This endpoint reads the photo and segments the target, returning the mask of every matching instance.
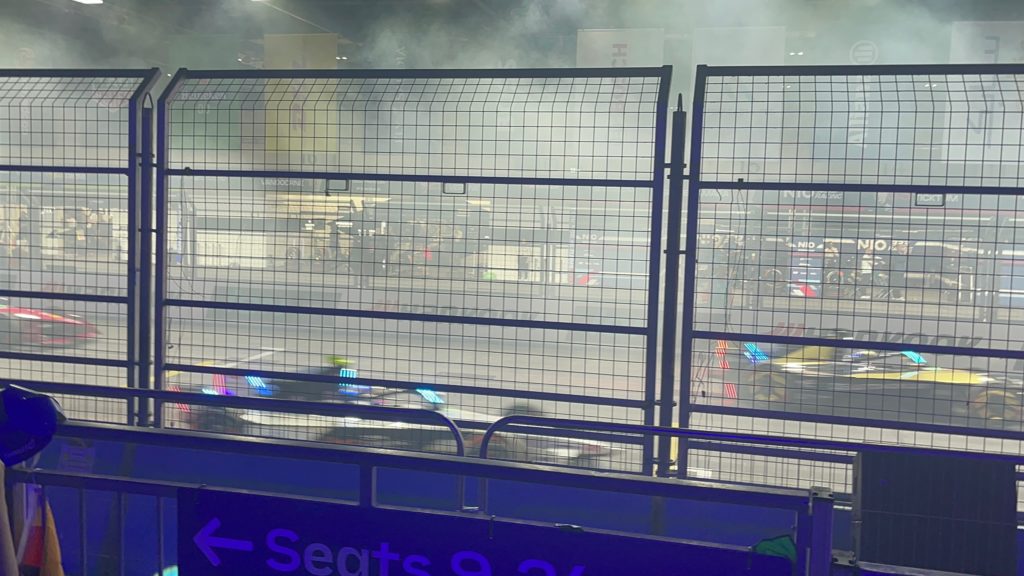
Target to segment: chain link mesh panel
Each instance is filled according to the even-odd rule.
[[[610,70],[606,77],[446,77],[398,78],[376,77],[314,78],[208,77],[182,80],[171,100],[169,166],[173,168],[259,170],[407,175],[435,174],[533,178],[590,178],[649,181],[655,165],[656,115],[662,83],[661,71],[630,75]]]
[[[691,183],[689,252],[693,291],[687,296],[694,323],[683,330],[690,371],[689,422],[694,427],[1019,454],[1024,386],[1024,332],[1018,330],[1017,266],[1021,208],[1016,192],[1024,176],[1021,136],[1024,70],[1014,67],[981,69],[967,66],[938,68],[702,69],[695,109],[701,113],[693,136],[699,170]],[[773,485],[828,485],[850,491],[850,454],[782,452],[761,447],[715,450],[701,444],[689,452],[689,470],[706,477]]]
[[[127,149],[131,120],[129,116],[129,102],[142,83],[139,77],[95,76],[51,76],[41,71],[38,76],[11,76],[0,72],[0,164],[16,166],[96,168],[125,168],[128,163]]]
[[[156,72],[152,71],[18,71],[0,71],[0,361],[8,378],[31,386],[31,382],[131,386],[137,354],[131,349],[133,297],[128,278],[133,268],[128,242],[137,218],[132,212],[137,186],[140,121],[137,105]],[[57,395],[71,418],[125,423],[129,411],[125,401]]]
[[[661,164],[656,152],[664,143],[667,69],[557,72],[507,71],[507,76],[454,72],[329,74],[323,77],[239,75],[229,78],[183,72],[166,101],[165,255],[165,362],[172,372],[163,385],[195,390],[221,379],[240,384],[238,394],[258,394],[260,382],[276,397],[295,393],[326,402],[363,402],[438,410],[474,430],[510,413],[533,413],[645,423],[653,417],[650,351],[655,346],[657,297],[651,293],[660,242]],[[515,435],[503,453],[516,459],[551,462],[551,454],[587,454],[633,469],[642,465],[638,442],[617,450],[600,443]],[[339,420],[328,425],[300,415],[294,425],[312,430],[327,427],[348,438],[378,446],[376,435]],[[415,446],[431,446],[424,431],[410,430]]]
[[[1022,78],[1019,72],[1006,67],[1001,74],[959,73],[929,73],[908,68],[866,73],[856,71],[807,73],[797,70],[761,73],[710,72],[703,94],[701,177],[704,182],[745,180],[751,182],[790,184],[858,184],[1020,187],[1024,174],[1020,168],[1022,158]]]

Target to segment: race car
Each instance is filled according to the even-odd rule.
[[[178,405],[175,425],[194,430],[231,434],[304,440],[383,448],[455,454],[455,442],[449,429],[439,424],[429,424],[370,420],[358,417],[327,416],[187,405]],[[395,389],[360,384],[351,360],[332,356],[324,366],[308,370],[310,374],[337,376],[338,382],[314,382],[298,379],[268,379],[255,375],[237,378],[214,375],[211,384],[200,389],[204,394],[230,395],[430,410],[444,415],[457,423],[464,437],[466,455],[477,456],[486,427],[509,413],[543,415],[534,406],[521,404],[512,405],[500,416],[453,406],[444,394],[427,388],[411,389]],[[581,439],[562,438],[520,433],[498,433],[490,440],[488,458],[586,468],[608,469],[613,463],[618,450],[608,443]]]
[[[23,346],[54,347],[74,346],[99,337],[99,332],[96,326],[77,315],[59,314],[26,307],[12,306],[5,300],[0,300],[0,347],[9,348]]]
[[[1021,429],[1024,398],[1024,379],[932,365],[924,356],[913,351],[888,351],[810,346],[770,346],[745,342],[741,348],[745,361],[739,362],[738,386],[740,401],[754,408],[800,413],[821,414],[909,422]]]

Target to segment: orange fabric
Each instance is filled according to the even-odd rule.
[[[41,515],[38,510],[30,527],[29,539],[27,543],[22,561],[22,567],[27,568],[39,576],[65,576],[62,566],[60,545],[52,511],[48,503],[45,504],[46,521],[44,534]]]

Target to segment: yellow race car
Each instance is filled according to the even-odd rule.
[[[748,362],[739,362],[739,392],[741,400],[746,396],[754,409],[853,417],[877,420],[1021,429],[1024,381],[1006,374],[997,375],[964,368],[950,368],[934,365],[915,351],[889,351],[811,346],[773,348],[745,342],[741,349]]]

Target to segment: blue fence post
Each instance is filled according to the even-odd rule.
[[[651,198],[650,256],[648,296],[646,367],[646,386],[645,399],[648,407],[645,411],[644,420],[645,425],[653,425],[656,418],[656,412],[660,403],[658,380],[658,331],[661,282],[661,242],[666,170],[665,159],[667,144],[668,103],[671,84],[671,66],[663,66],[661,74],[655,125],[654,168]],[[647,437],[644,443],[643,474],[654,474],[654,437]]]
[[[150,368],[152,360],[151,351],[152,310],[151,305],[152,276],[153,192],[153,110],[150,105],[142,109],[141,183],[140,198],[139,241],[139,256],[138,313],[136,318],[138,325],[138,387],[148,388],[152,386]],[[150,404],[148,400],[140,398],[138,402],[138,425],[148,426],[150,422]]]
[[[128,257],[126,274],[127,324],[126,334],[127,386],[133,388],[143,385],[139,379],[141,373],[140,362],[144,354],[140,354],[141,346],[141,334],[147,324],[148,315],[139,294],[145,286],[145,281],[140,279],[144,271],[140,251],[140,223],[145,220],[140,208],[144,203],[139,200],[149,193],[146,184],[144,152],[147,146],[145,142],[147,135],[144,100],[160,70],[153,67],[128,100],[127,192],[127,249]],[[127,403],[127,424],[143,423],[142,407],[130,399]]]
[[[687,200],[686,223],[686,240],[684,252],[683,293],[681,339],[680,373],[678,425],[683,428],[688,428],[690,420],[690,405],[693,352],[693,335],[698,218],[700,193],[700,167],[703,115],[707,67],[702,65],[697,67],[693,101],[691,112],[690,163],[690,175]],[[677,476],[683,478],[687,476],[688,452],[686,439],[679,439],[677,458]]]
[[[165,339],[165,305],[167,281],[166,265],[168,210],[168,146],[169,142],[168,125],[168,100],[176,91],[180,81],[186,73],[186,69],[179,69],[157,101],[155,206],[156,210],[155,245],[155,268],[153,294],[153,330],[154,334],[153,355],[153,388],[159,390],[164,389]],[[155,400],[153,404],[154,409],[153,422],[155,427],[162,427],[162,401]]]
[[[139,144],[140,136],[138,132],[141,115],[139,101],[133,97],[129,102],[129,108],[127,160],[128,164],[127,181],[127,239],[126,294],[127,298],[126,311],[126,387],[136,388],[138,374],[137,357],[138,335],[139,330],[137,293],[138,255],[138,224],[139,218],[137,196],[141,187],[139,180]],[[126,403],[126,424],[135,424],[137,413],[136,407],[137,399],[129,399]]]
[[[685,166],[684,162],[686,114],[683,110],[683,99],[679,94],[676,110],[673,114],[671,157],[669,163],[669,186],[664,291],[664,318],[662,332],[662,348],[660,410],[659,426],[670,427],[674,426],[675,402],[675,366],[680,257],[681,253],[683,186]],[[671,441],[667,438],[659,438],[657,476],[668,476],[672,465]]]
[[[834,495],[830,489],[822,487],[812,487],[810,498],[810,510],[811,528],[810,532],[808,573],[814,575],[829,573],[832,561],[833,526],[834,518]]]

